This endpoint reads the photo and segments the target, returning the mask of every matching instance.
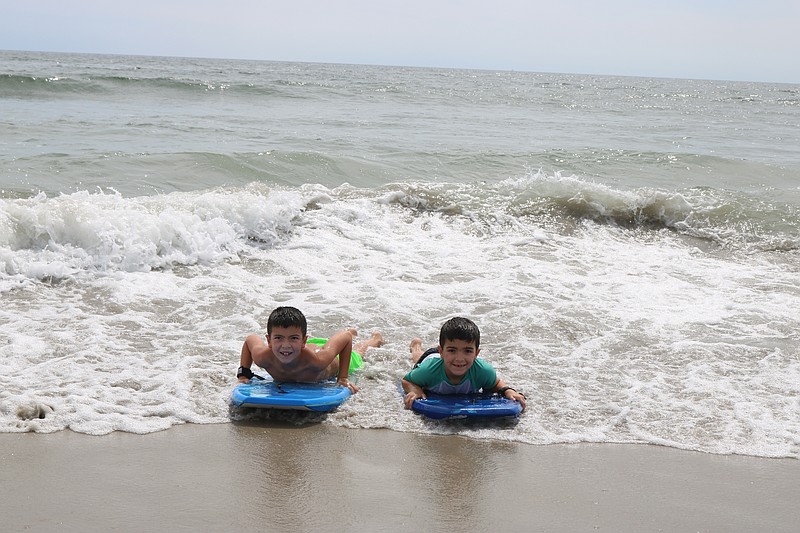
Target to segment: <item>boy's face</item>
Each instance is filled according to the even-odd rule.
[[[270,350],[280,363],[285,364],[290,363],[297,359],[306,343],[307,337],[304,337],[299,326],[289,327],[276,327],[272,327],[272,333],[268,335],[267,340]]]
[[[455,339],[446,339],[444,346],[439,347],[440,356],[443,360],[445,372],[448,377],[451,381],[458,382],[465,376],[479,354],[480,350],[475,347],[475,342]]]

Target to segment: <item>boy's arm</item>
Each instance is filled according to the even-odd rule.
[[[254,334],[247,337],[243,345],[240,358],[240,367],[245,372],[237,379],[242,383],[248,383],[252,374],[250,370],[253,363],[253,358],[251,348],[251,343],[261,342],[260,336]]]
[[[339,367],[337,378],[337,385],[348,387],[354,393],[358,392],[358,388],[348,380],[352,348],[352,334],[346,330],[342,330],[333,335],[326,343],[323,348],[316,352],[317,358],[322,368],[327,367],[334,359],[338,354],[339,360]]]
[[[426,397],[423,388],[409,381],[404,378],[402,381],[402,385],[403,389],[406,394],[404,398],[404,404],[406,409],[411,409],[414,400],[419,399],[425,399]]]
[[[499,393],[502,397],[519,402],[524,410],[526,406],[526,399],[523,394],[518,392],[514,389],[506,385],[504,381],[498,378],[497,382],[494,388],[491,392],[495,392]]]

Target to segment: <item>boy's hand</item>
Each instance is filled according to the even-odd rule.
[[[250,382],[250,378],[247,378],[246,376],[242,376],[238,378],[238,382],[241,384],[245,384]]]
[[[521,404],[523,412],[526,407],[526,399],[524,395],[515,391],[507,391],[507,398],[517,401]]]
[[[347,378],[338,378],[337,381],[337,385],[349,388],[352,394],[353,393],[354,394],[358,392],[359,388],[354,384],[350,382]]]
[[[512,388],[506,388],[506,390],[502,391],[501,394],[504,398],[516,401],[520,403],[523,411],[526,407],[526,398],[523,394],[518,392]]]
[[[418,391],[413,390],[406,393],[404,400],[404,405],[406,409],[411,409],[413,404],[414,400],[419,399],[426,399],[426,396],[421,389]]]
[[[406,409],[411,409],[413,404],[414,400],[419,399],[427,399],[423,389],[419,386],[403,378],[402,383],[403,388],[406,393],[404,399],[404,405]]]

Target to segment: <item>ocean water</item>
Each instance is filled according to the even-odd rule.
[[[332,414],[291,421],[546,444],[590,442],[650,443],[710,453],[800,457],[800,85],[413,68],[10,52],[0,54],[0,432],[149,433],[185,423],[221,423],[262,415],[232,411],[228,405],[242,342],[248,333],[263,332],[268,313],[277,305],[296,305],[307,315],[312,336],[327,336],[344,327],[356,327],[363,338],[379,330],[388,343],[367,352],[358,394]],[[433,346],[441,323],[456,314],[473,318],[482,330],[482,354],[507,382],[528,396],[528,409],[517,421],[492,423],[430,422],[403,409],[396,383],[409,367],[408,344],[417,335]]]

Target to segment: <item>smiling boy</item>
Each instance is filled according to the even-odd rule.
[[[312,382],[319,382],[336,376],[338,385],[347,387],[354,393],[359,390],[348,378],[353,354],[353,337],[357,334],[354,329],[343,330],[336,333],[322,346],[307,343],[307,322],[304,314],[294,307],[278,307],[271,313],[267,323],[267,343],[258,335],[249,335],[243,344],[237,377],[242,384],[248,382],[254,375],[251,369],[253,363],[264,369],[277,381]],[[367,340],[360,342],[356,347],[362,355],[367,348],[381,346],[384,342],[380,333],[376,332]]]
[[[489,393],[496,392],[505,398],[517,401],[525,408],[525,396],[507,385],[498,377],[492,365],[478,357],[480,350],[480,332],[476,324],[467,318],[455,317],[444,323],[441,328],[438,347],[422,352],[422,340],[418,338],[413,339],[410,346],[411,356],[415,366],[403,377],[402,384],[405,395],[404,403],[406,408],[410,409],[414,400],[426,398],[426,391],[442,394],[465,394],[483,391]]]

